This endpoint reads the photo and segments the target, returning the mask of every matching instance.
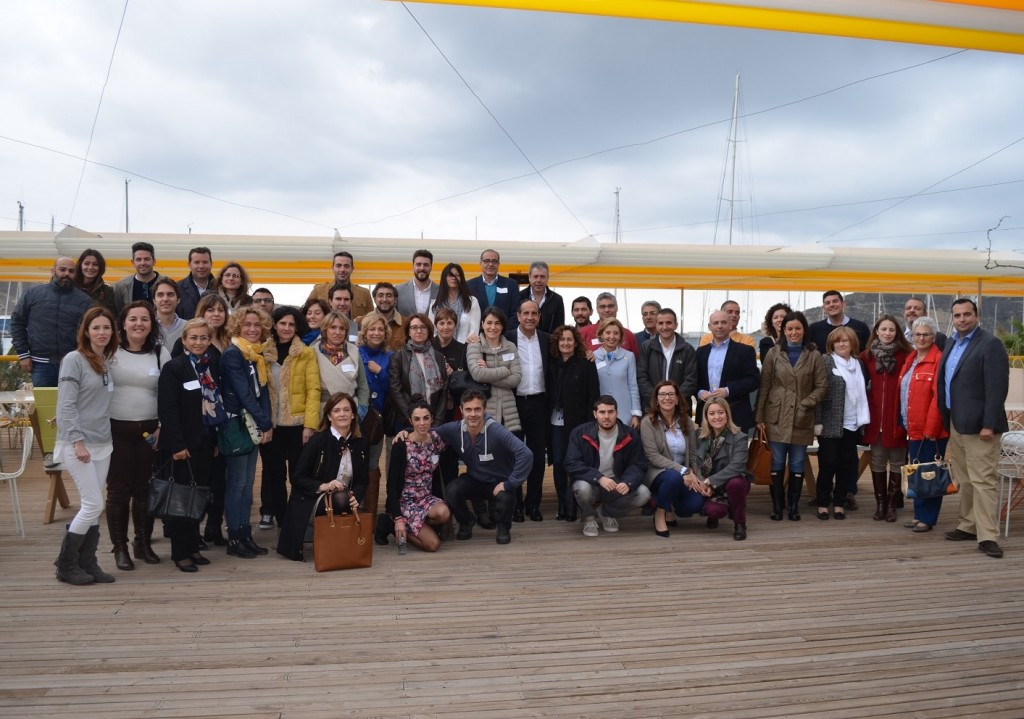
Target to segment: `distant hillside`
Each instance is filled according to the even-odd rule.
[[[909,295],[903,294],[880,294],[852,293],[845,296],[847,315],[866,322],[870,327],[881,313],[886,313],[893,315],[902,321],[903,306]],[[980,307],[983,327],[997,334],[1010,331],[1011,321],[1019,321],[1024,315],[1024,299],[1012,297],[999,297],[986,295]],[[951,295],[932,295],[930,300],[923,295],[917,295],[929,308],[929,315],[936,319],[942,332],[947,334],[950,326],[950,314],[949,309],[955,296]],[[814,322],[824,317],[821,305],[806,310],[807,320]]]

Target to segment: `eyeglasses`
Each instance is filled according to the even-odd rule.
[[[931,337],[935,336],[934,333],[923,333],[915,332],[912,336],[916,339],[922,339]]]
[[[495,258],[496,259],[483,259],[482,258],[481,263],[486,264],[500,264],[500,260]]]
[[[677,397],[677,394],[673,392],[660,392],[656,394],[659,399],[664,398],[673,398]]]
[[[412,332],[423,331],[427,331],[427,327],[422,325],[409,325],[409,331]]]

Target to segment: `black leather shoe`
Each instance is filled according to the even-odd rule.
[[[212,528],[208,525],[203,535],[203,539],[208,543],[212,542],[216,546],[226,546],[228,542],[226,538],[224,537],[220,527]]]
[[[524,512],[522,508],[516,508],[513,514],[512,521],[518,523],[524,523],[526,520]]]
[[[211,564],[211,561],[200,553],[196,551],[191,557],[193,563],[199,566],[205,566]]]
[[[855,511],[859,509],[859,506],[854,496],[848,496],[844,504],[844,509],[851,511]]]
[[[734,528],[733,538],[737,541],[744,541],[747,537],[747,530],[746,525],[740,524],[736,524]]]
[[[641,512],[641,516],[653,516],[656,510],[656,506],[653,499],[647,502],[643,507]]]
[[[988,556],[994,558],[1003,558],[1003,551],[995,541],[987,540],[979,543],[978,546],[979,550]]]
[[[510,527],[506,525],[499,525],[497,528],[496,539],[496,543],[500,545],[508,545],[511,541]]]
[[[112,550],[115,556],[115,564],[118,569],[124,571],[132,571],[135,567],[128,550],[127,544],[117,544]]]
[[[714,518],[709,517],[706,522],[707,529],[716,529],[719,524],[719,520]]]
[[[197,542],[199,551],[205,551],[209,549],[209,547],[203,538],[200,535],[197,539]]]
[[[543,516],[539,508],[531,511],[529,517],[532,520],[530,521],[539,522],[543,521]]]
[[[268,549],[258,545],[250,535],[242,540],[251,551],[260,556],[266,555],[270,552]]]
[[[486,512],[477,515],[475,523],[483,529],[488,530],[492,529],[496,526],[494,521],[488,512]]]
[[[199,571],[197,565],[190,559],[188,560],[177,560],[174,562],[176,567],[181,571],[187,573],[194,573]]]
[[[468,540],[472,538],[474,524],[476,524],[475,520],[471,518],[469,522],[465,524],[460,524],[456,536],[456,540]]]
[[[657,536],[666,538],[670,536],[670,529],[662,530],[658,530],[655,521],[654,526],[654,531]]]
[[[950,541],[977,541],[977,534],[965,532],[957,528],[957,529],[952,530],[945,533],[945,538]]]
[[[229,540],[228,543],[226,553],[241,558],[255,558],[258,554],[249,548],[242,540]]]
[[[674,519],[672,520],[668,520],[666,521],[666,525],[671,528],[672,527],[678,527],[678,521]]]

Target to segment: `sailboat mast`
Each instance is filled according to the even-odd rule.
[[[735,85],[734,101],[730,133],[730,163],[731,167],[730,172],[730,186],[728,234],[728,244],[732,245],[733,228],[736,186],[736,155],[738,124],[738,108],[740,88],[740,75],[736,74]]]

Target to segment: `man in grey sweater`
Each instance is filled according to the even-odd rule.
[[[442,425],[435,430],[444,442],[457,453],[466,466],[466,472],[447,485],[446,492],[453,513],[459,524],[457,540],[470,540],[476,519],[467,506],[467,501],[476,499],[492,501],[494,518],[497,526],[496,540],[497,544],[508,544],[511,540],[510,530],[517,488],[523,484],[532,466],[533,454],[523,442],[485,413],[486,398],[480,391],[470,390],[463,393],[461,401],[463,420]]]

